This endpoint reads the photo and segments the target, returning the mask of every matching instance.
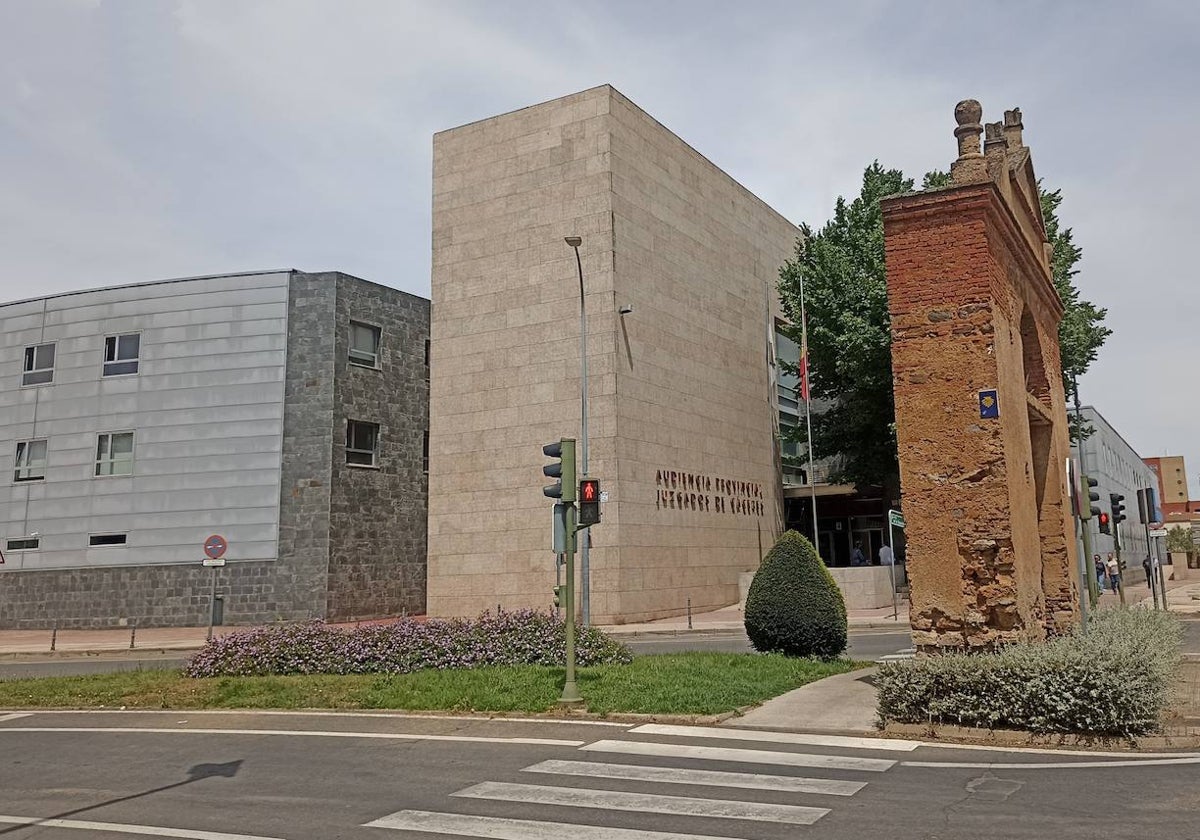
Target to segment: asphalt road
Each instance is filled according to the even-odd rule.
[[[693,728],[637,729],[630,725],[419,718],[383,714],[123,713],[44,713],[0,718],[0,836],[7,840],[113,840],[135,834],[206,840],[429,840],[436,837],[485,837],[518,840],[697,840],[704,838],[855,840],[947,840],[964,837],[1068,840],[1200,836],[1200,793],[1194,783],[1200,755],[1128,762],[1122,756],[999,752],[852,739],[839,743],[762,731]]]

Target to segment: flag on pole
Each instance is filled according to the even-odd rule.
[[[800,393],[803,400],[808,403],[810,396],[809,369],[806,320],[802,315],[802,332],[798,368],[800,384]]]

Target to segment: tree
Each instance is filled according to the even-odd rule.
[[[1196,547],[1193,541],[1192,529],[1188,526],[1181,526],[1169,529],[1166,540],[1166,544],[1168,552],[1190,553],[1196,551]]]
[[[831,219],[817,233],[804,223],[793,256],[780,270],[779,292],[786,312],[795,323],[800,323],[800,280],[804,280],[807,317],[811,393],[830,407],[813,415],[813,449],[820,456],[836,456],[831,478],[864,486],[898,487],[894,402],[890,350],[890,319],[887,302],[881,198],[913,190],[914,182],[897,169],[884,169],[877,160],[865,169],[860,195],[849,203],[839,196]],[[1063,198],[1060,190],[1050,192],[1040,188],[1042,208],[1052,253],[1052,276],[1066,311],[1059,332],[1065,387],[1088,368],[1111,331],[1102,324],[1107,312],[1081,297],[1074,281],[1083,250],[1074,244],[1071,228],[1063,228],[1056,214]],[[923,176],[922,189],[939,189],[951,185],[949,173],[934,171]]]
[[[810,541],[795,531],[787,531],[779,539],[764,559],[753,579],[745,604],[744,622],[748,638],[756,651],[778,652],[791,656],[831,658],[841,655],[847,645],[847,613],[841,592]]]

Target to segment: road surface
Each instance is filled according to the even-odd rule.
[[[1199,754],[1164,758],[960,749],[866,739],[833,739],[758,730],[408,717],[382,714],[206,713],[184,712],[40,713],[0,716],[0,837],[9,840],[114,840],[137,835],[201,840],[431,840],[442,837],[524,840],[795,840],[1003,838],[1007,840],[1094,840],[1108,838],[1191,838],[1200,836]]]

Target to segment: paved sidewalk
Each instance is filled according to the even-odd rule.
[[[615,635],[643,635],[715,632],[742,630],[744,626],[743,604],[735,604],[713,611],[694,614],[690,620],[686,615],[646,622],[616,625],[605,625],[601,627],[605,632]],[[908,601],[900,601],[896,619],[891,606],[874,610],[852,610],[848,612],[848,623],[851,629],[884,628],[908,631]]]
[[[851,734],[875,733],[876,690],[872,681],[876,668],[866,668],[819,680],[767,701],[761,706],[725,722],[728,726],[787,730],[821,731]]]

